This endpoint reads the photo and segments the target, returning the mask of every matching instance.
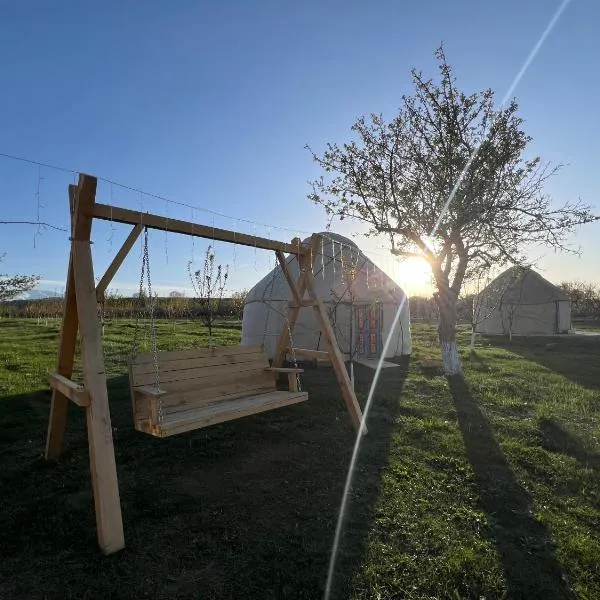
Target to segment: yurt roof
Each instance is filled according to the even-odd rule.
[[[362,252],[355,242],[339,234],[328,232],[320,232],[324,239],[322,248],[318,249],[314,261],[314,273],[315,289],[324,300],[326,295],[333,296],[346,300],[345,294],[347,287],[339,276],[342,257],[346,260],[351,259],[358,262],[360,268],[353,288],[356,299],[363,301],[377,301],[398,304],[405,296],[404,291]],[[278,264],[274,269],[261,279],[249,292],[246,298],[246,303],[281,300],[290,299],[291,291]],[[330,264],[335,254],[336,273]],[[326,285],[323,278],[332,278],[335,274],[335,279]],[[303,242],[308,243],[311,238],[306,238]],[[321,266],[325,264],[325,272]],[[297,274],[297,262],[295,266]]]
[[[565,292],[528,267],[513,266],[502,273],[497,277],[483,290],[482,295],[486,300],[486,304],[495,303],[501,296],[503,304],[514,304],[529,305],[542,304],[559,301],[566,301],[570,300]]]

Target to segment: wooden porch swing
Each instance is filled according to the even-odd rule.
[[[217,347],[201,348],[179,351],[158,351],[154,313],[154,300],[150,275],[150,258],[147,227],[144,231],[139,297],[140,310],[144,304],[143,297],[148,297],[150,329],[151,352],[142,355],[137,352],[139,313],[136,322],[131,353],[128,363],[135,429],[157,437],[165,437],[308,400],[308,393],[299,391],[298,376],[302,369],[294,368],[270,367],[263,343],[262,347],[236,346]],[[288,373],[289,391],[277,390],[275,374]],[[144,277],[147,281],[147,289],[144,289]]]
[[[322,242],[320,236],[313,234],[310,245],[303,245],[298,238],[287,243],[198,224],[96,203],[97,178],[80,173],[78,185],[69,185],[71,221],[71,246],[57,369],[47,377],[53,389],[45,454],[47,459],[59,458],[65,430],[69,400],[86,409],[90,464],[99,546],[106,555],[124,548],[124,537],[101,336],[97,315],[97,303],[103,300],[106,289],[144,228],[155,229],[249,246],[274,251],[292,293],[287,318],[288,328],[282,328],[271,367],[262,348],[237,346],[132,355],[129,366],[135,428],[160,438],[307,400],[308,394],[299,390],[296,378],[301,369],[281,367],[288,353],[327,359],[331,362],[353,425],[359,431],[362,415],[331,325],[324,308],[313,288],[313,261]],[[91,247],[91,229],[94,218],[133,225],[132,230],[99,282],[95,285]],[[319,351],[294,348],[292,334],[300,310],[305,307],[314,308],[327,350]],[[83,385],[72,380],[78,330],[82,355]],[[284,253],[297,255],[301,274],[295,281],[287,268]],[[280,374],[287,374],[289,382],[288,390],[277,390],[276,381]]]

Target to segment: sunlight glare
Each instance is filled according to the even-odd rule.
[[[422,258],[413,257],[397,262],[393,279],[410,295],[420,295],[426,293],[431,287],[432,272],[430,265]]]

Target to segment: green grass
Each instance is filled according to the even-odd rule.
[[[105,333],[109,391],[127,549],[105,558],[97,551],[83,410],[71,406],[63,458],[56,464],[42,460],[49,401],[44,374],[54,366],[59,326],[22,320],[0,322],[0,598],[322,598],[339,504],[354,437],[330,368],[308,369],[302,379],[311,399],[306,403],[167,439],[154,439],[133,430],[124,368],[134,328],[131,322],[108,323]],[[359,599],[600,598],[600,341],[592,338],[481,340],[474,356],[464,351],[465,380],[444,378],[420,367],[421,360],[438,357],[434,327],[415,326],[413,356],[398,369],[383,370],[354,477],[332,597]],[[207,331],[193,323],[159,323],[159,346],[169,348],[207,345]],[[219,343],[238,343],[240,330],[223,324],[214,335]],[[372,371],[357,368],[358,399],[364,404]],[[468,332],[462,331],[459,342],[466,348]]]

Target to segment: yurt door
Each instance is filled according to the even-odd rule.
[[[367,305],[356,306],[357,337],[357,354],[359,358],[378,358],[381,352],[382,330],[382,305],[378,303]]]

